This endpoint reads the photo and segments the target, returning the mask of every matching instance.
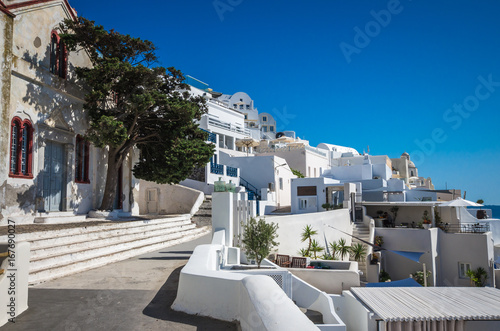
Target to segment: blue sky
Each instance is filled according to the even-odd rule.
[[[500,1],[445,1],[403,0],[399,1],[309,0],[270,1],[254,0],[166,0],[121,1],[70,0],[70,4],[83,16],[120,32],[150,40],[158,47],[159,65],[174,67],[209,84],[214,90],[229,94],[241,91],[248,92],[260,112],[269,112],[277,118],[279,129],[296,131],[297,135],[315,145],[324,142],[353,147],[363,152],[369,144],[370,154],[398,157],[406,150],[417,164],[421,176],[432,178],[436,188],[457,188],[467,191],[467,200],[484,199],[486,204],[500,204],[500,50]]]

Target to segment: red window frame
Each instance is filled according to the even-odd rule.
[[[30,121],[26,119],[23,121],[18,117],[14,117],[11,122],[9,161],[9,177],[18,178],[24,178],[31,179],[33,178],[32,169],[33,131],[33,127]],[[24,160],[23,161],[22,148],[24,144],[26,147]],[[14,140],[13,136],[14,130],[15,129],[17,130],[17,134]],[[15,149],[15,155],[14,159],[12,153]],[[24,172],[23,169],[23,164],[24,166]],[[27,131],[25,136],[25,131]]]
[[[76,140],[76,145],[75,151],[76,149],[75,162],[75,183],[82,183],[86,184],[90,183],[89,172],[89,161],[90,143],[84,139],[81,135],[77,135]]]
[[[51,33],[50,43],[50,72],[66,80],[67,73],[67,69],[68,55],[67,49],[57,32],[54,29]]]

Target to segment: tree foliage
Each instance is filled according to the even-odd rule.
[[[245,252],[248,258],[255,259],[259,269],[263,259],[269,255],[271,251],[271,249],[279,244],[279,243],[274,240],[278,237],[277,233],[278,225],[274,223],[266,223],[264,219],[259,219],[258,221],[252,217],[244,226],[244,231],[242,243],[243,243]]]
[[[105,190],[100,209],[112,209],[116,187],[118,170],[127,154],[135,147],[140,151],[139,161],[134,168],[134,175],[138,178],[159,183],[177,183],[184,179],[197,167],[202,166],[208,162],[213,153],[213,146],[205,143],[206,133],[200,130],[193,120],[199,120],[207,110],[203,97],[194,97],[189,94],[189,86],[184,83],[184,77],[181,72],[172,67],[167,69],[153,66],[156,62],[155,47],[152,42],[121,34],[113,30],[108,31],[91,21],[80,17],[76,21],[66,20],[61,25],[62,32],[61,37],[70,51],[86,51],[92,62],[92,67],[76,67],[77,77],[82,80],[88,90],[85,99],[84,110],[88,115],[90,126],[85,137],[98,147],[108,148],[108,166]]]
[[[302,233],[301,234],[301,242],[308,241],[308,247],[306,251],[306,255],[309,256],[310,256],[311,249],[312,243],[312,236],[316,235],[318,234],[317,230],[313,230],[312,226],[310,225],[306,225],[304,228]]]

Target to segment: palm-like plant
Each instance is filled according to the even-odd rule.
[[[298,253],[300,256],[305,257],[309,257],[309,253],[308,253],[307,249],[303,248],[299,250]]]
[[[324,249],[325,248],[321,246],[318,241],[314,239],[315,240],[312,240],[310,249],[314,254],[314,259],[317,259],[317,253],[323,251]]]
[[[355,243],[351,248],[351,255],[354,259],[354,260],[358,262],[364,259],[366,255],[366,246],[360,243]]]
[[[317,231],[312,229],[312,226],[308,225],[306,225],[303,230],[302,234],[301,235],[301,242],[308,240],[307,256],[309,254],[311,250],[312,240],[312,236],[317,235],[318,232]]]
[[[331,256],[335,259],[336,256],[338,252],[339,248],[339,246],[336,241],[334,241],[330,243],[329,244],[331,252]]]
[[[341,260],[344,260],[344,257],[349,255],[351,247],[346,244],[346,240],[343,238],[341,238],[338,243],[339,248],[338,249],[338,253],[340,257]]]

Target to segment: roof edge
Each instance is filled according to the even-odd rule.
[[[7,6],[6,5],[7,10],[20,8],[33,5],[39,4],[56,1],[62,1],[60,0],[34,0],[30,1],[14,4]],[[75,12],[71,6],[69,4],[68,0],[62,0],[66,6],[70,14],[74,20],[77,20],[77,16]]]

